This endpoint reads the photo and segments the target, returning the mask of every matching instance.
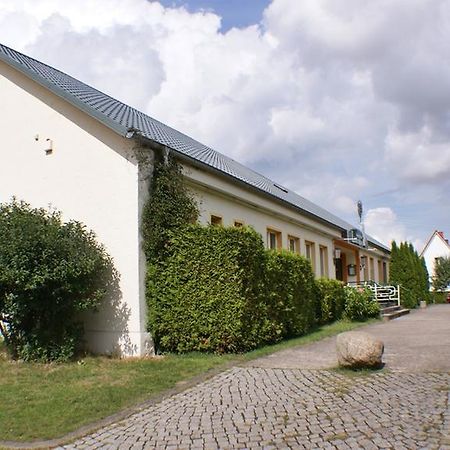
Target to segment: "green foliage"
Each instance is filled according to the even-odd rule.
[[[266,273],[267,301],[269,308],[269,317],[274,319],[282,338],[298,336],[306,333],[315,325],[316,293],[312,268],[308,260],[294,253],[285,251],[267,251]]]
[[[267,343],[274,343],[284,338],[302,335],[311,330],[317,322],[327,323],[342,318],[345,302],[345,292],[341,282],[321,279],[316,285],[310,263],[304,258],[289,252],[265,251],[261,236],[250,228],[203,227],[191,224],[198,218],[198,207],[184,185],[181,168],[172,158],[168,161],[156,163],[149,201],[144,211],[142,227],[148,264],[147,286],[148,326],[159,352],[213,351],[218,353],[247,351]],[[373,313],[361,299],[358,304],[352,304],[351,316],[368,317]],[[357,311],[360,304],[365,308],[361,313]]]
[[[14,201],[8,204],[0,204],[0,329],[9,352],[15,358],[46,361],[59,360],[66,360],[72,357],[80,343],[82,336],[82,326],[77,319],[77,315],[81,312],[95,309],[100,303],[113,276],[112,263],[102,246],[97,244],[94,234],[90,232],[80,223],[73,221],[63,224],[60,212],[50,212],[43,209],[34,209],[26,203]]]
[[[431,301],[430,302],[437,304],[443,304],[447,303],[447,293],[445,292],[437,292],[435,291],[431,293],[430,297]]]
[[[184,183],[184,179],[181,166],[171,157],[166,161],[159,161],[155,165],[151,186],[150,197],[144,209],[142,221],[142,231],[144,239],[144,248],[148,261],[155,261],[164,257],[166,253],[169,239],[172,234],[185,225],[191,223],[196,223],[198,216],[198,207],[195,199],[191,196]]]
[[[345,317],[350,320],[363,321],[372,318],[378,317],[380,313],[378,302],[373,299],[373,294],[370,289],[366,289],[349,287],[345,287],[346,300],[345,309]]]
[[[211,351],[220,353],[227,352],[241,352],[275,340],[279,334],[276,325],[269,317],[264,296],[264,284],[265,252],[261,236],[250,228],[201,227],[197,225],[189,225],[172,234],[168,243],[169,250],[165,259],[149,265],[147,292],[149,311],[149,327],[159,351],[166,352]]]
[[[433,286],[434,290],[439,291],[446,290],[450,285],[450,257],[441,257],[436,260],[435,269],[435,273],[433,279]]]
[[[397,246],[395,241],[392,243],[390,269],[390,283],[394,285],[401,285],[401,299],[402,305],[408,308],[415,308],[421,300],[427,300],[429,296],[428,287],[428,275],[424,260],[420,257],[411,244],[404,242]]]
[[[315,281],[318,291],[318,305],[317,316],[319,324],[324,324],[339,320],[342,318],[344,312],[346,299],[346,292],[344,288],[344,284],[340,280],[319,279]]]

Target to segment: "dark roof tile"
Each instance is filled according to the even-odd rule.
[[[0,44],[0,59],[11,65],[44,86],[94,117],[124,136],[129,128],[136,129],[144,137],[166,146],[198,162],[202,163],[243,182],[261,191],[300,209],[334,226],[344,230],[354,227],[350,224],[294,192],[284,188],[280,189],[275,186],[273,181],[226,156],[143,113],[91,87],[60,71],[10,48]],[[371,238],[371,242],[386,249],[384,245]]]

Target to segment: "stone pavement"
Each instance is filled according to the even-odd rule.
[[[450,450],[450,372],[447,364],[450,333],[450,306],[444,305],[417,312],[393,322],[369,326],[364,329],[386,340],[387,370],[374,373],[349,374],[344,372],[324,369],[323,362],[332,357],[333,340],[298,348],[252,362],[251,366],[233,368],[211,379],[133,415],[119,423],[108,426],[65,447],[69,449],[93,448],[124,449],[214,449],[219,448],[314,449],[423,449]],[[401,345],[406,345],[407,358],[402,358]]]
[[[450,372],[450,305],[435,305],[426,309],[412,311],[409,315],[401,317],[390,322],[380,322],[364,327],[364,331],[368,332],[384,342],[385,346],[383,360],[389,370],[398,370],[412,372],[429,372],[433,371]],[[325,369],[337,366],[335,347],[336,337],[331,337],[312,344],[275,353],[259,360],[256,364],[260,367]]]

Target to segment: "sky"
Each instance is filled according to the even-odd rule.
[[[0,42],[45,62],[143,111],[284,185],[352,223],[357,223],[356,201],[363,201],[366,232],[383,242],[409,240],[419,250],[436,228],[450,234],[450,0],[272,0],[76,0],[0,0]]]

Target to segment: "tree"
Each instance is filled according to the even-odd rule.
[[[447,289],[450,285],[450,257],[441,257],[437,259],[435,265],[435,273],[433,279],[433,286],[434,290],[438,291],[442,291]]]
[[[401,285],[401,300],[403,305],[409,308],[414,308],[421,300],[425,300],[429,297],[428,286],[428,275],[423,257],[421,259],[411,243],[403,242],[398,246],[394,240],[392,243],[390,269],[390,284]]]

